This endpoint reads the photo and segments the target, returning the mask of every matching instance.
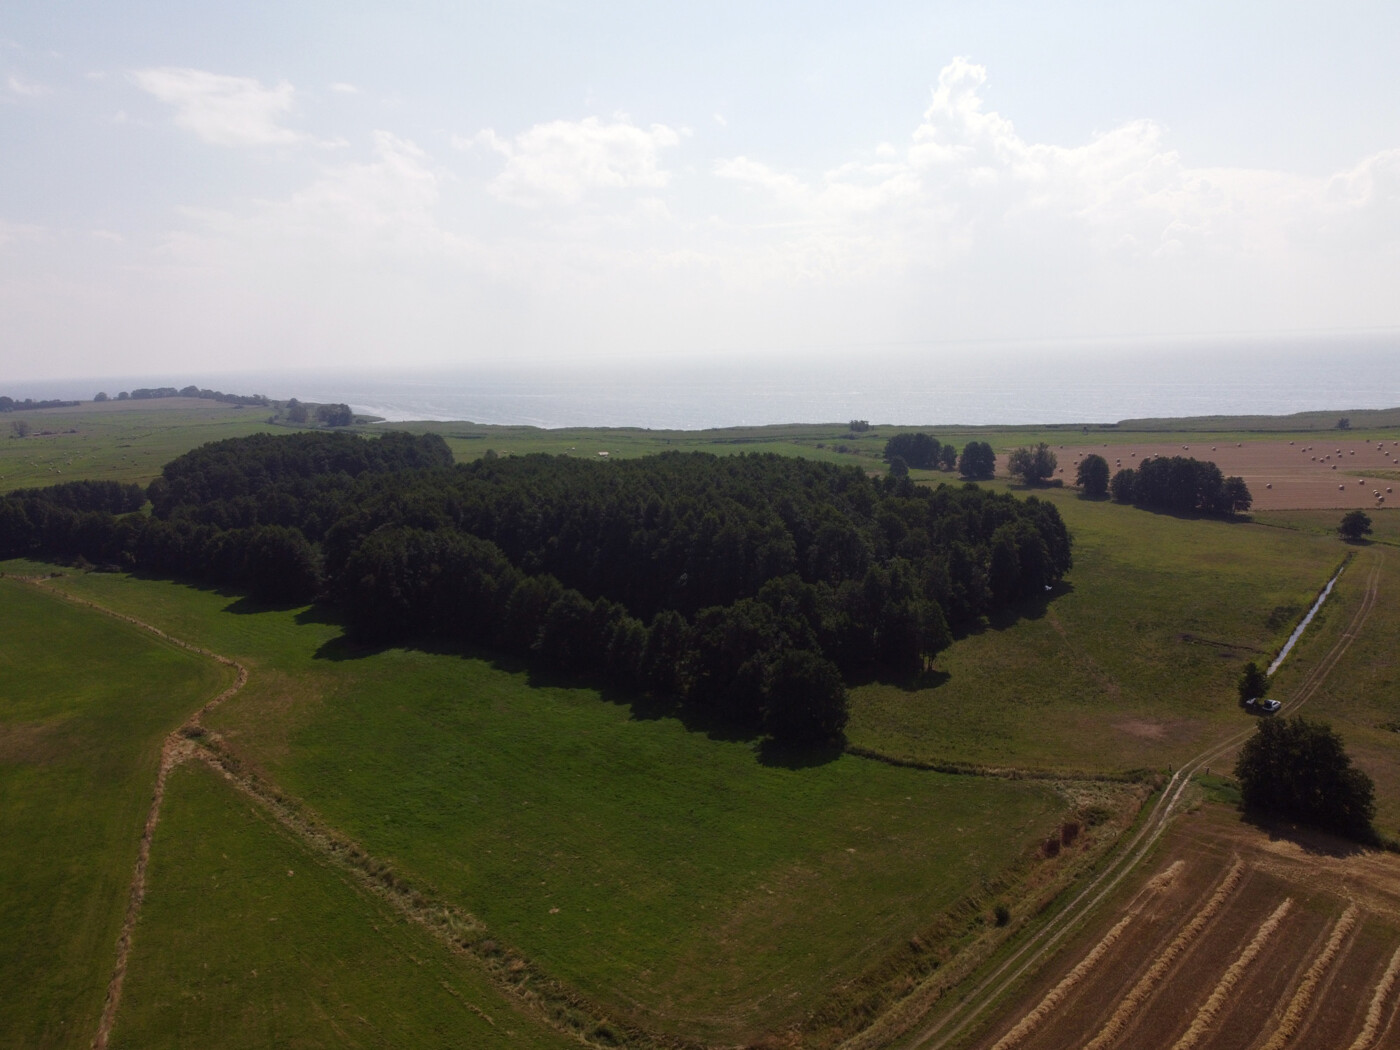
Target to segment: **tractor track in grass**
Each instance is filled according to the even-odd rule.
[[[247,685],[247,667],[235,660],[183,640],[147,622],[55,588],[43,587],[46,577],[12,577],[37,586],[63,600],[135,626],[175,646],[235,669],[235,682],[208,701],[165,738],[128,895],[126,911],[117,944],[117,952],[97,1032],[91,1043],[93,1050],[106,1050],[117,1018],[133,938],[144,902],[151,849],[170,771],[190,759],[204,762],[308,849],[352,876],[362,890],[385,901],[456,954],[467,954],[481,964],[492,984],[544,1024],[584,1045],[603,1046],[586,1038],[582,1030],[559,1021],[567,1012],[584,1012],[593,1020],[606,1015],[568,987],[542,973],[528,961],[508,950],[486,955],[479,947],[485,929],[476,919],[445,902],[419,892],[351,840],[319,822],[298,803],[261,778],[244,770],[238,757],[201,724],[204,717]],[[666,1037],[614,1022],[627,1033],[629,1047],[654,1047],[660,1050],[705,1050],[704,1045],[680,1038]]]
[[[233,684],[208,701],[166,737],[162,745],[156,779],[138,847],[138,854],[129,889],[126,910],[117,944],[117,955],[107,990],[97,1032],[91,1044],[94,1050],[103,1050],[107,1047],[120,1003],[132,940],[144,900],[152,842],[160,816],[169,772],[199,751],[191,738],[203,728],[199,725],[203,717],[242,689],[248,680],[248,670],[237,661],[184,641],[144,621],[46,586],[45,591],[73,604],[90,609],[143,630],[172,645],[234,669],[236,678]],[[42,587],[45,578],[13,577]]]
[[[1213,744],[1175,771],[1147,817],[1105,868],[1062,910],[1023,941],[968,993],[937,1019],[906,1040],[890,1039],[907,1050],[940,1050],[964,1034],[1023,977],[1045,963],[1062,940],[1079,925],[1140,865],[1169,825],[1195,773],[1238,748],[1254,731],[1252,726]],[[1315,695],[1355,640],[1377,603],[1384,552],[1377,550],[1367,576],[1365,592],[1354,616],[1335,643],[1311,671],[1284,710],[1293,711],[1308,702]]]

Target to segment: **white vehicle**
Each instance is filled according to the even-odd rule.
[[[1266,699],[1259,701],[1258,707],[1265,713],[1273,713],[1279,710],[1282,704],[1279,701],[1272,699]]]

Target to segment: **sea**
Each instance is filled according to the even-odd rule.
[[[6,384],[0,374],[0,392],[15,397],[90,399],[100,389],[113,396],[123,388],[194,385],[235,393],[338,403],[389,421],[455,420],[546,428],[601,427],[690,430],[786,423],[822,423],[864,419],[878,425],[1110,423],[1127,419],[1219,415],[1267,415],[1400,407],[1400,329],[1361,333],[1187,339],[873,346],[795,354],[754,352],[685,357],[592,357],[584,361],[561,355],[424,366],[298,369],[256,372],[200,368],[157,375],[111,376]]]

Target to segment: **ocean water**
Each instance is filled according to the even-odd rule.
[[[16,384],[1,391],[14,396],[89,398],[97,391],[192,383],[226,391],[339,403],[392,420],[455,420],[552,428],[586,426],[688,430],[792,422],[839,422],[858,417],[879,424],[1109,423],[1131,418],[1292,412],[1400,407],[1400,331],[1349,336],[1081,343],[862,348],[856,351],[781,358],[762,355],[680,359],[615,358],[582,362],[554,358],[442,367],[199,373]]]

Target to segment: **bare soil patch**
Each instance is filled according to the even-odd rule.
[[[1088,454],[1103,455],[1112,471],[1136,466],[1148,457],[1180,456],[1215,462],[1225,475],[1243,477],[1251,492],[1255,510],[1379,508],[1394,504],[1400,493],[1386,491],[1397,486],[1396,476],[1400,476],[1400,442],[1337,440],[1334,434],[1328,444],[1321,438],[1269,441],[1172,444],[1157,442],[1064,445],[1054,447],[1059,465],[1056,477],[1073,486],[1079,461]],[[997,467],[1001,473],[1006,471],[1004,456]]]

